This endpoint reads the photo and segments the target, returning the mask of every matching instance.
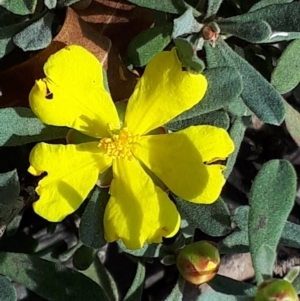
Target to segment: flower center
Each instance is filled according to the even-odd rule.
[[[139,138],[139,136],[137,135],[133,135],[129,133],[127,128],[126,127],[122,129],[114,131],[110,130],[111,134],[111,138],[102,138],[98,146],[102,147],[106,150],[106,154],[114,159],[119,158],[127,159],[129,160],[133,160],[133,154],[136,150],[136,146],[135,145]]]

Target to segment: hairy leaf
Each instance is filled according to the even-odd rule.
[[[239,296],[224,294],[217,292],[206,292],[202,294],[201,294],[196,301],[253,301],[253,297],[247,296]]]
[[[146,270],[144,264],[138,261],[136,273],[135,277],[132,284],[123,300],[126,301],[134,301],[141,300],[143,291],[143,286],[145,278]]]
[[[93,248],[98,249],[102,247],[107,244],[104,235],[104,230],[103,219],[105,208],[110,196],[107,189],[96,186],[89,196],[89,201],[85,210],[82,217],[79,229],[79,233],[80,239],[86,246]]]
[[[289,3],[293,1],[294,0],[262,0],[257,3],[253,5],[249,11],[250,12],[266,7],[270,5],[278,4]]]
[[[38,20],[27,27],[15,35],[13,39],[14,43],[20,48],[24,51],[33,51],[45,48],[51,43],[52,37],[52,26],[53,20],[55,16],[53,12],[48,12]]]
[[[228,208],[224,201],[220,198],[214,203],[209,205],[201,204],[196,204],[186,201],[185,201],[174,195],[173,196],[177,206],[179,210],[186,219],[191,227],[202,229],[200,230],[211,236],[222,236],[228,234],[231,230],[230,216]]]
[[[173,121],[178,121],[187,119],[192,118],[199,115],[211,112],[217,110],[221,109],[227,106],[230,101],[236,98],[241,94],[242,90],[242,83],[241,78],[239,74],[234,68],[230,67],[223,67],[221,68],[215,68],[209,69],[204,72],[208,82],[208,89],[203,99],[197,104],[193,107],[182,114],[176,117]]]
[[[239,117],[245,116],[249,116],[253,114],[252,113],[248,107],[245,104],[242,98],[241,97],[237,97],[239,98],[234,99],[229,103],[228,107],[228,111],[232,114]]]
[[[227,45],[223,40],[219,39],[214,49],[209,45],[205,46],[208,64],[215,67],[216,65],[223,66],[231,66],[236,68],[242,78],[243,84],[243,90],[241,96],[245,103],[263,122],[278,125],[284,120],[285,110],[283,100],[280,94],[271,86],[269,82],[265,79],[250,65]]]
[[[259,255],[261,256],[267,251],[259,248],[265,243],[270,249],[275,251],[288,216],[293,206],[296,192],[296,174],[292,164],[285,160],[271,160],[264,165],[256,177],[251,188],[249,200],[250,207],[249,214],[249,221],[248,230],[250,250],[256,275],[256,278],[259,283],[264,279],[260,268]],[[265,267],[263,272],[268,269]]]
[[[74,270],[69,269],[60,264],[51,262],[41,259],[34,255],[29,255],[17,253],[12,253],[0,252],[0,273],[23,285],[45,299],[53,301],[71,301],[94,300],[107,300],[107,299],[102,289],[96,283],[80,273]],[[49,285],[49,279],[51,279],[51,285]]]
[[[274,69],[271,78],[271,84],[282,94],[286,93],[290,91],[297,86],[300,81],[300,39],[296,39],[295,41],[291,42],[281,55],[277,63],[277,65]]]
[[[205,18],[209,18],[216,15],[223,1],[224,0],[208,0],[208,4]]]
[[[38,141],[53,140],[51,139],[65,138],[67,134],[68,129],[64,127],[59,127],[49,126],[44,124],[35,116],[31,110],[27,108],[20,108],[6,108],[0,110],[0,146],[15,146]]]
[[[226,112],[222,110],[217,110],[219,111],[215,111],[205,114],[191,118],[183,120],[173,121],[169,122],[166,126],[166,128],[173,131],[177,131],[188,127],[194,125],[211,125],[222,128],[227,129],[229,128],[230,119],[228,114]]]
[[[156,26],[148,29],[144,31],[135,37],[130,43],[128,47],[128,57],[131,62],[134,66],[143,66],[147,64],[156,54],[160,52],[169,44],[171,40],[172,28],[172,24],[168,24],[166,25]]]
[[[12,283],[6,278],[0,275],[0,300],[3,301],[17,301],[17,294],[15,289]]]
[[[237,22],[224,22],[220,21],[218,24],[221,30],[222,35],[223,33],[230,36],[232,35],[252,43],[260,43],[264,41],[269,38],[272,32],[270,25],[267,22],[259,20],[255,20],[257,21],[243,22],[245,23]]]
[[[288,130],[291,136],[299,147],[300,145],[300,113],[297,111],[290,105],[285,101],[286,115],[285,122]]]
[[[37,0],[20,0],[16,1],[12,0],[4,0],[0,2],[0,6],[2,6],[9,11],[15,14],[20,15],[24,15],[33,14],[35,10],[37,4]]]

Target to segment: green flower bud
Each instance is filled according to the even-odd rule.
[[[299,300],[296,292],[292,284],[289,282],[283,279],[270,279],[272,280],[267,280],[265,281],[259,285],[258,290],[255,297],[255,301],[297,301]]]
[[[182,249],[179,252],[176,259],[176,264],[181,275],[188,281],[196,285],[199,285],[208,281],[212,279],[215,275],[217,273],[220,262],[220,255],[216,245],[212,242],[203,241],[199,241],[186,246]]]

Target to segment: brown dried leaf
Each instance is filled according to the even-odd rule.
[[[97,32],[106,36],[111,39],[113,46],[117,48],[123,56],[126,53],[127,47],[130,41],[138,34],[142,31],[150,27],[153,23],[153,11],[149,9],[138,7],[124,0],[93,0],[89,7],[83,10],[77,11],[78,15],[86,22],[93,25]]]
[[[0,73],[0,108],[12,106],[28,106],[28,95],[36,79],[44,77],[43,66],[49,56],[67,45],[74,44],[81,45],[93,53],[99,60],[107,71],[109,84],[112,96],[115,101],[121,100],[129,97],[136,83],[136,79],[134,75],[125,68],[120,59],[117,52],[113,48],[110,40],[102,35],[89,25],[78,17],[74,10],[67,8],[66,19],[58,35],[54,38],[49,46],[35,55],[31,58],[24,62]],[[120,76],[121,68],[123,77]]]

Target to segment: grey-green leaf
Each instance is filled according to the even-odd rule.
[[[196,33],[200,32],[203,26],[203,24],[198,23],[193,14],[193,10],[190,6],[185,12],[184,14],[177,18],[173,20],[174,24],[173,27],[172,38],[176,38],[183,35],[188,34]]]
[[[203,204],[196,204],[186,201],[185,201],[174,195],[173,196],[177,206],[179,210],[188,222],[190,226],[201,229],[205,233],[211,236],[217,237],[222,236],[228,234],[231,230],[231,224],[229,211],[227,206],[225,202],[220,198],[212,204],[207,205]]]
[[[277,64],[272,73],[271,80],[271,84],[282,94],[286,93],[290,91],[297,86],[300,81],[300,39],[296,39],[288,45],[288,46],[284,51],[278,61]]]
[[[52,37],[52,25],[55,14],[49,11],[37,21],[31,24],[27,27],[15,35],[13,39],[14,43],[24,51],[33,51],[42,49],[47,47],[51,43]]]
[[[234,151],[228,158],[226,164],[226,168],[223,174],[224,174],[225,178],[228,178],[233,169],[234,165],[236,161],[239,150],[244,137],[247,126],[249,122],[247,118],[236,117],[229,131],[230,136],[232,139],[234,143],[235,147]]]
[[[0,126],[1,130],[0,135],[0,146],[15,146],[38,141],[42,141],[62,138],[66,137],[68,130],[67,128],[50,126],[43,124],[33,113],[29,108],[6,108],[0,110]]]
[[[18,253],[12,253],[0,252],[0,273],[19,283],[47,300],[56,301],[71,301],[94,300],[100,300],[107,301],[105,294],[101,288],[95,282],[78,272],[67,268],[60,264],[51,262],[38,258],[37,256]],[[51,279],[51,285],[49,285],[49,279]]]
[[[169,44],[171,40],[172,28],[172,24],[168,24],[166,25],[156,26],[148,29],[144,31],[135,37],[130,43],[128,47],[128,57],[131,62],[134,66],[145,66],[156,54],[160,52]]]
[[[256,293],[257,287],[251,284],[240,281],[221,275],[216,275],[213,279],[208,282],[208,285],[212,287],[215,291],[226,294],[231,295],[245,295],[252,296]]]
[[[5,0],[0,2],[1,3],[0,6],[2,6],[9,11],[15,14],[20,15],[24,15],[33,14],[35,10],[37,4],[37,0]]]
[[[197,104],[193,107],[182,114],[176,117],[173,121],[178,121],[187,119],[192,118],[196,116],[214,111],[221,109],[227,106],[229,102],[236,98],[241,94],[242,90],[242,82],[241,78],[239,74],[234,68],[230,67],[224,67],[220,68],[215,68],[209,69],[204,72],[208,82],[208,89],[203,99]]]
[[[253,301],[253,297],[247,296],[239,296],[224,294],[216,292],[206,292],[202,294],[201,294],[196,301]]]
[[[218,24],[221,30],[221,33],[230,36],[232,35],[252,43],[261,43],[268,39],[271,36],[272,32],[270,25],[266,22],[261,20],[254,20],[256,21],[244,22],[245,23],[239,22],[224,22],[220,21]]]
[[[110,196],[107,188],[100,188],[96,185],[94,189],[91,193],[89,201],[87,207],[86,207],[82,217],[79,229],[79,233],[80,239],[86,246],[93,248],[98,249],[102,247],[107,244],[104,235],[104,229],[103,220],[105,208]]]
[[[285,101],[286,114],[285,119],[286,126],[291,136],[294,140],[297,145],[300,146],[300,113],[297,111],[290,105]]]
[[[205,67],[204,62],[197,56],[197,52],[196,52],[192,43],[185,39],[178,38],[173,40],[177,48],[177,50],[178,56],[182,64],[188,71],[192,71],[198,73],[202,73]]]
[[[177,301],[182,300],[183,296],[184,284],[185,286],[185,279],[184,281],[183,277],[179,276],[177,283],[176,283],[171,292],[168,296],[164,301]]]
[[[285,113],[285,109],[282,97],[270,84],[270,83],[248,63],[230,48],[223,40],[219,39],[215,48],[213,48],[208,45],[204,46],[206,47],[207,58],[208,62],[214,65],[228,65],[236,68],[242,78],[243,84],[243,90],[241,96],[246,105],[264,122],[271,124],[278,125],[283,121]]]
[[[206,12],[205,19],[208,18],[209,18],[216,15],[223,1],[224,0],[208,0],[207,10]]]
[[[143,291],[143,286],[145,278],[146,270],[144,264],[139,261],[138,261],[136,273],[135,277],[132,284],[127,293],[125,297],[124,296],[124,301],[137,301],[141,300]]]
[[[217,110],[212,112],[191,118],[183,120],[173,121],[169,122],[166,126],[168,130],[176,131],[187,128],[188,127],[194,125],[212,125],[214,126],[223,128],[227,130],[229,128],[230,120],[229,116],[225,111],[221,110]]]
[[[260,247],[264,244],[268,245],[273,250],[275,250],[280,239],[285,223],[294,203],[296,192],[296,174],[292,164],[285,160],[271,160],[264,165],[255,178],[250,193],[249,202],[250,206],[248,231],[250,251],[252,257],[257,280],[259,283],[263,280],[257,260]]]
[[[144,7],[156,10],[170,13],[175,14],[179,14],[184,12],[186,8],[186,6],[183,0],[163,0],[165,1],[159,0],[150,0],[152,1],[146,0],[127,0],[130,2],[142,7]]]
[[[285,3],[270,5],[261,8],[247,13],[245,14],[232,17],[225,19],[227,21],[247,22],[251,21],[260,20],[267,22],[271,26],[272,30],[272,35],[264,42],[273,42],[292,39],[300,37],[300,24],[298,21],[300,17],[300,1],[295,1],[291,3]]]
[[[252,115],[252,113],[250,109],[246,106],[242,98],[241,97],[237,97],[239,98],[234,99],[229,103],[228,107],[228,111],[235,116],[241,117],[244,116],[248,116]]]
[[[257,3],[253,5],[249,11],[250,12],[266,7],[270,5],[278,4],[289,3],[293,1],[294,0],[262,0]]]
[[[17,294],[15,289],[13,285],[7,278],[0,275],[0,300],[3,301],[17,301]]]

